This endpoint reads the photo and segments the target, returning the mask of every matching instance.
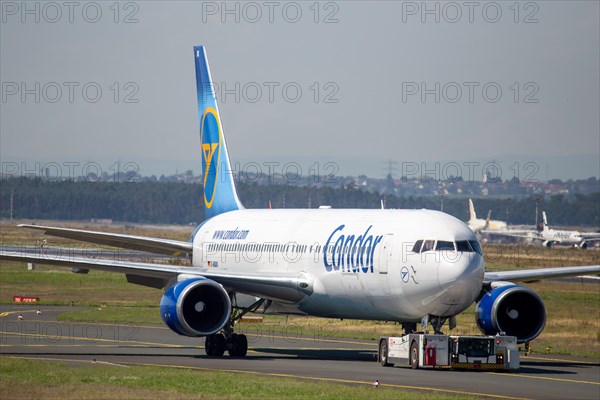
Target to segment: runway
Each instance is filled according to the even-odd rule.
[[[113,365],[117,368],[132,365],[158,365],[176,368],[227,371],[272,377],[293,377],[307,380],[336,382],[348,384],[369,385],[377,378],[383,386],[449,394],[481,396],[506,399],[600,399],[600,360],[580,359],[573,357],[548,355],[522,356],[521,370],[515,373],[499,373],[479,371],[415,370],[408,368],[384,368],[376,362],[377,342],[338,338],[335,334],[324,329],[316,336],[302,336],[300,329],[292,326],[283,335],[260,324],[243,324],[249,340],[249,349],[247,358],[207,358],[204,352],[203,339],[179,336],[163,325],[142,325],[103,323],[77,323],[56,321],[56,315],[70,307],[39,307],[42,313],[38,315],[35,306],[0,306],[1,353],[5,356],[33,358],[79,364]],[[24,319],[17,319],[20,313]]]

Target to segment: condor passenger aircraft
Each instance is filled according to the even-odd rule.
[[[160,303],[160,314],[167,326],[178,334],[194,337],[206,337],[205,347],[207,355],[219,357],[226,351],[232,356],[246,356],[247,340],[244,335],[235,333],[234,324],[243,314],[260,309],[334,318],[395,321],[401,323],[405,331],[415,331],[417,323],[432,324],[435,331],[477,301],[477,323],[486,335],[501,332],[518,337],[519,342],[530,341],[540,334],[545,325],[546,311],[541,298],[530,289],[511,282],[536,280],[544,278],[600,273],[600,265],[497,272],[485,272],[481,246],[476,237],[464,222],[442,212],[429,210],[333,209],[245,209],[238,198],[204,46],[194,47],[204,186],[203,200],[206,218],[194,231],[188,242],[128,235],[31,225],[21,226],[42,231],[50,235],[126,248],[176,255],[189,254],[193,266],[169,265],[3,252],[0,258],[71,267],[75,272],[85,273],[92,269],[124,273],[130,283],[166,289]]]

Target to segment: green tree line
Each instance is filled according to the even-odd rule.
[[[174,182],[129,182],[125,183],[54,181],[41,179],[11,178],[0,181],[0,218],[10,218],[12,205],[12,216],[16,219],[53,219],[68,220],[109,219],[126,222],[149,223],[174,223],[178,224],[197,223],[204,218],[201,186]],[[467,199],[449,196],[409,197],[394,196],[364,191],[351,186],[329,187],[302,187],[276,184],[265,185],[238,183],[239,197],[247,208],[266,208],[271,204],[273,208],[316,208],[324,204],[336,208],[380,208],[382,198],[387,208],[421,209],[419,208],[440,209],[462,220],[468,220]],[[536,205],[540,216],[542,210],[547,212],[550,225],[599,226],[600,206],[600,192],[587,195],[578,194],[570,196],[559,195],[547,197],[535,196],[524,198],[473,198],[478,218],[485,218],[488,210],[492,210],[492,218],[505,220],[512,224],[534,224]]]

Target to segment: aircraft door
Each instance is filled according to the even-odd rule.
[[[393,254],[393,234],[385,234],[383,238],[379,249],[378,260],[378,269],[380,274],[387,274],[389,265]]]

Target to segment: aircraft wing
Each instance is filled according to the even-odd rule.
[[[89,270],[97,270],[121,273],[126,275],[128,282],[156,288],[163,288],[171,281],[175,281],[180,274],[195,276],[201,276],[215,281],[223,285],[226,290],[238,292],[268,299],[291,302],[298,302],[306,295],[312,293],[312,281],[300,276],[265,274],[242,274],[230,273],[211,268],[203,268],[163,264],[142,263],[101,259],[95,259],[65,256],[51,256],[14,252],[0,251],[0,260],[27,262],[66,267],[77,269],[81,273],[85,273]]]
[[[112,246],[116,247],[174,256],[181,256],[192,252],[192,243],[183,241],[147,237],[141,236],[102,232],[65,228],[52,227],[36,225],[21,224],[17,226],[31,229],[40,230],[48,235],[82,241],[92,243]]]
[[[530,282],[537,281],[542,279],[555,278],[584,275],[589,274],[600,274],[600,265],[594,265],[592,266],[574,266],[568,267],[546,268],[507,271],[485,272],[484,279],[484,284],[488,284],[497,281],[521,281]]]

